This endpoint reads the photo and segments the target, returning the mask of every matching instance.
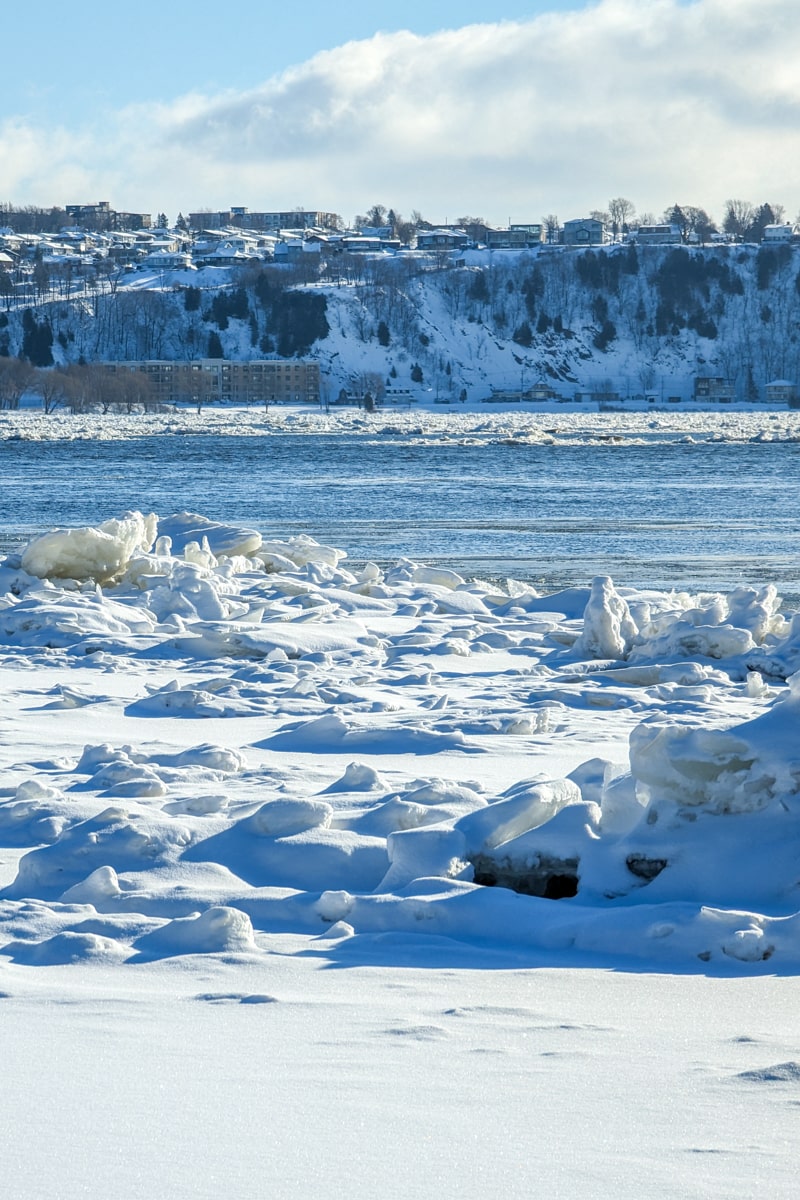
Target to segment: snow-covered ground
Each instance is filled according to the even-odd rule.
[[[542,598],[527,584],[468,581],[451,571],[408,561],[351,572],[341,551],[303,536],[284,541],[196,516],[128,516],[96,527],[48,533],[0,566],[0,1001],[4,1091],[4,1189],[9,1196],[337,1197],[547,1194],[590,1197],[794,1195],[800,1067],[796,1014],[800,960],[800,748],[800,621],[769,588],[706,596],[616,589],[609,579]],[[732,414],[730,436],[758,436],[749,419]]]

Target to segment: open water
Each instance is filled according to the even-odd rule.
[[[346,549],[353,562],[391,563],[402,557],[448,565],[470,576],[523,578],[546,590],[588,582],[595,574],[609,574],[621,585],[710,591],[773,581],[787,600],[800,601],[800,446],[788,443],[550,446],[413,443],[386,435],[379,441],[353,434],[338,436],[214,437],[199,435],[146,438],[123,441],[0,442],[0,549],[13,551],[35,534],[56,526],[94,524],[133,508],[165,515],[186,509],[220,520],[241,522],[280,539],[302,531]]]

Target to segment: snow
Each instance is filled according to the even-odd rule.
[[[49,442],[130,440],[135,438],[195,436],[273,438],[286,434],[305,436],[342,434],[381,442],[390,436],[395,444],[512,445],[523,451],[527,445],[612,446],[621,448],[642,444],[672,444],[688,440],[700,443],[795,443],[800,441],[800,410],[767,411],[754,405],[730,405],[724,412],[707,410],[688,403],[665,410],[637,410],[633,404],[623,412],[599,412],[594,404],[544,404],[487,407],[479,404],[458,405],[443,410],[421,400],[412,407],[387,404],[371,415],[356,408],[322,408],[315,406],[272,406],[267,413],[259,409],[225,405],[196,412],[190,409],[158,413],[43,413],[35,407],[0,412],[0,440]],[[275,553],[277,549],[266,537],[262,552]]]
[[[618,588],[608,577],[544,598],[522,583],[483,582],[413,561],[349,571],[345,552],[303,536],[284,541],[196,514],[129,513],[83,529],[52,530],[0,565],[0,1002],[5,1091],[5,1190],[14,1197],[286,1195],[375,1196],[548,1192],[610,1197],[687,1196],[793,1194],[795,1169],[790,1123],[797,1101],[796,976],[800,967],[799,615],[785,610],[773,587],[699,596]]]

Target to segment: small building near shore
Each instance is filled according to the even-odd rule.
[[[765,403],[782,405],[795,406],[800,402],[800,391],[797,384],[783,379],[778,379],[767,383],[764,388],[764,397]]]

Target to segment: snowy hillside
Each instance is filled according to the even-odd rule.
[[[0,316],[0,354],[29,354],[31,314],[39,334],[49,326],[55,362],[216,357],[235,359],[302,356],[318,358],[323,370],[323,400],[335,400],[342,388],[357,395],[379,386],[443,401],[487,398],[494,388],[517,392],[543,381],[565,398],[582,391],[689,398],[697,374],[730,378],[739,400],[760,400],[765,383],[780,378],[796,381],[800,375],[800,251],[794,246],[636,247],[631,245],[576,251],[553,246],[525,252],[470,252],[461,260],[417,255],[339,256],[320,266],[224,268],[126,276],[104,289],[30,304],[27,344],[23,305]]]

